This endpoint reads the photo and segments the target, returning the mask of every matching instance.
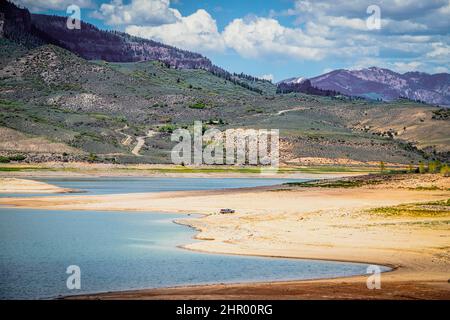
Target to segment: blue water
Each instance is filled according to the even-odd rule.
[[[0,208],[0,299],[38,299],[84,293],[162,287],[192,284],[279,280],[307,279],[365,274],[367,265],[362,264],[290,259],[251,257],[201,253],[181,249],[176,246],[193,242],[195,231],[190,228],[172,223],[179,215],[148,213],[81,211],[55,211]],[[120,190],[103,179],[96,179],[91,186],[91,180],[83,180],[81,185],[78,180],[64,182],[69,188],[76,184],[92,193],[109,192],[105,189],[130,192],[128,187]],[[81,290],[69,290],[66,286],[67,275],[66,268],[70,265],[78,265],[81,270]],[[141,180],[148,190],[152,189],[156,192],[160,188],[174,188],[177,186],[163,185],[158,181],[158,186],[150,186],[160,179],[150,180]],[[170,180],[179,187],[183,183],[188,189],[193,181],[188,182],[183,179]],[[217,181],[203,182],[201,188],[221,184]],[[256,183],[240,181],[237,185]],[[222,187],[231,187],[224,182]],[[143,191],[136,185],[136,190]]]
[[[142,192],[155,192],[172,191],[195,190],[225,189],[230,188],[240,188],[264,186],[275,185],[290,182],[294,182],[307,181],[307,179],[291,179],[269,178],[152,178],[147,177],[143,178],[135,177],[105,177],[99,178],[37,178],[33,179],[66,188],[74,189],[96,195],[105,194],[135,193]],[[0,197],[17,197],[42,196],[42,194],[0,194]],[[71,195],[69,193],[60,195]]]

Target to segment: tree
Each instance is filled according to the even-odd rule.
[[[440,171],[441,174],[446,177],[449,176],[450,171],[448,166],[449,165],[445,164],[441,166]]]
[[[419,173],[424,174],[426,172],[424,164],[421,160],[419,163]]]
[[[380,164],[380,172],[383,173],[385,169],[385,163],[382,161],[381,160],[379,166]]]

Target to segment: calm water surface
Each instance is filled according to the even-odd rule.
[[[148,192],[178,191],[189,190],[204,190],[266,186],[292,182],[306,181],[309,179],[249,178],[158,178],[120,177],[83,178],[34,178],[33,179],[66,188],[76,189],[93,195],[129,193]],[[13,197],[42,196],[42,194],[0,194],[0,197]],[[71,195],[70,194],[60,194],[62,195]]]

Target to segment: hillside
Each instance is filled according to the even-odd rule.
[[[0,147],[6,155],[25,151],[29,156],[29,160],[68,159],[115,162],[169,162],[170,132],[177,127],[190,127],[194,120],[203,120],[206,126],[217,126],[222,129],[233,127],[280,128],[282,137],[282,160],[300,164],[309,158],[322,159],[338,159],[347,158],[351,161],[383,161],[395,163],[417,163],[425,155],[414,147],[429,148],[444,152],[449,151],[447,136],[449,121],[432,117],[439,109],[407,101],[388,104],[298,94],[262,95],[219,77],[205,70],[191,69],[174,69],[161,62],[111,63],[103,61],[87,61],[63,49],[50,45],[41,46],[29,51],[7,40],[1,40],[2,66],[0,70],[0,123],[2,127],[13,129],[16,134],[22,134],[21,139],[47,139],[49,148],[12,149],[5,140],[0,141]],[[394,113],[396,119],[408,119],[408,135],[390,135],[385,132]],[[148,130],[155,130],[157,134],[147,140],[138,157],[131,153],[139,137],[144,136]],[[437,123],[440,128],[432,140],[428,131]],[[50,143],[59,143],[65,146],[58,154]],[[405,137],[405,143],[396,140]]]

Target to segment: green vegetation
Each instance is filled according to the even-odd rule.
[[[421,161],[419,163],[419,173],[423,174],[427,172],[426,171],[424,163]]]
[[[412,188],[408,188],[412,190],[424,191],[428,191],[443,190],[436,186],[420,186],[418,187]]]
[[[88,161],[91,162],[96,162],[98,160],[98,156],[96,154],[92,153],[90,153],[88,157]]]
[[[380,173],[383,173],[385,170],[385,165],[383,161],[380,161]]]
[[[363,183],[362,181],[350,181],[338,180],[340,181],[322,182],[315,182],[311,181],[307,182],[295,182],[285,183],[284,185],[290,186],[305,187],[310,187],[331,188],[353,188],[360,187],[364,184]]]
[[[26,159],[26,156],[22,155],[15,155],[13,156],[0,156],[0,163],[8,163],[12,161],[16,161],[18,162],[22,161]]]
[[[197,102],[197,103],[190,105],[189,108],[194,109],[204,109],[206,106],[206,104],[202,102]]]
[[[9,160],[12,161],[22,161],[26,159],[26,156],[24,155],[16,155],[12,156],[9,156]]]
[[[443,164],[445,165],[441,166],[440,170],[440,174],[442,174],[444,176],[449,176],[450,172],[449,168],[447,164]]]
[[[444,176],[448,176],[449,172],[449,168],[447,164],[446,163],[442,164],[439,160],[435,160],[427,163],[427,164],[426,168],[424,162],[419,162],[419,173],[423,174],[428,173],[439,173]]]
[[[0,163],[9,163],[10,161],[10,159],[8,157],[0,156]]]
[[[158,131],[164,133],[173,133],[173,131],[177,129],[177,126],[173,124],[168,124],[164,125],[158,128]]]
[[[412,204],[405,204],[396,206],[388,207],[382,207],[369,210],[369,213],[387,216],[402,216],[425,217],[432,217],[449,216],[450,214],[449,205],[450,207],[450,199],[438,201],[424,203]]]
[[[299,182],[285,183],[284,185],[290,186],[307,187],[332,188],[356,188],[361,187],[367,185],[373,185],[381,183],[390,178],[390,176],[385,174],[371,175],[359,177],[346,178],[342,179],[322,180],[311,181],[303,182]]]

